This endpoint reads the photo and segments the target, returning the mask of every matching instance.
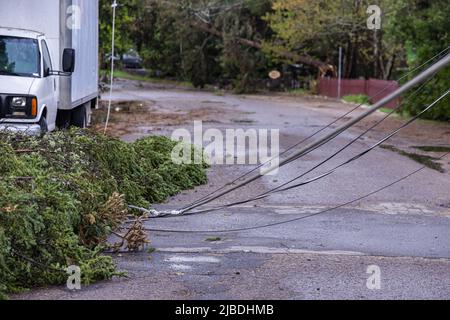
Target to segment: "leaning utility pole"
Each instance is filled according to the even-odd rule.
[[[424,82],[428,79],[432,77],[438,72],[450,64],[450,54],[447,54],[445,57],[424,71],[389,95],[382,99],[365,112],[358,116],[357,116],[327,135],[308,145],[286,159],[280,162],[280,166],[297,159],[309,151],[326,143],[346,130],[381,108],[390,102],[394,100],[414,87]],[[275,169],[273,168],[269,168],[266,173],[267,173]]]

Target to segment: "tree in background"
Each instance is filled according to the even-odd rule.
[[[408,68],[413,68],[450,45],[449,28],[450,7],[447,0],[314,0],[182,0],[178,1],[160,0],[119,0],[120,6],[117,11],[117,52],[121,54],[132,48],[136,49],[144,60],[145,66],[153,75],[191,81],[197,88],[208,84],[232,86],[238,93],[253,90],[258,79],[265,79],[269,70],[293,63],[303,64],[319,70],[323,74],[335,75],[335,67],[338,63],[338,47],[344,48],[344,78],[368,78],[395,79]],[[436,85],[427,88],[424,95],[406,107],[407,112],[416,113],[427,103],[427,96],[432,98],[449,87],[450,72],[448,68],[437,76]],[[101,12],[100,41],[102,58],[110,51],[111,35],[111,1],[101,0]],[[367,28],[367,7],[373,4],[379,5],[383,13],[381,30],[374,31]],[[449,120],[450,114],[448,103],[440,103],[441,107],[428,114],[431,118]]]
[[[367,21],[368,15],[366,11],[369,5],[376,4],[380,6],[385,13],[390,12],[396,2],[392,0],[368,1],[357,0],[335,1],[319,0],[315,1],[301,0],[275,0],[273,4],[273,11],[265,16],[275,35],[270,41],[266,41],[264,45],[265,51],[276,59],[285,57],[285,50],[302,54],[308,54],[333,65],[338,65],[338,48],[343,47],[345,53],[344,70],[344,78],[371,77],[389,79],[394,67],[396,53],[399,49],[383,29],[374,31],[367,28]],[[389,17],[384,14],[383,19],[384,23],[388,24]]]
[[[136,14],[142,2],[138,0],[125,0],[123,1],[119,1],[119,7],[116,12],[116,51],[118,54],[122,54],[134,46],[133,40],[131,37],[131,32],[135,24]],[[111,8],[112,1],[106,0],[100,0],[100,24],[99,29],[100,53],[100,61],[103,66],[107,63],[108,56],[111,52],[112,15],[112,6]]]
[[[395,28],[392,32],[398,42],[403,45],[408,67],[413,68],[422,64],[432,57],[450,46],[450,6],[448,0],[400,0],[397,4],[398,8],[395,14]],[[418,113],[422,110],[433,100],[450,88],[450,67],[447,67],[436,75],[431,85],[426,86],[419,96],[405,106],[405,110],[414,115]],[[450,99],[447,97],[435,108],[425,114],[425,116],[431,119],[450,120]]]
[[[251,43],[260,43],[267,35],[270,30],[265,21],[260,18],[270,9],[270,1],[258,0],[248,0],[243,2],[241,6],[237,6],[231,10],[228,10],[218,16],[214,24],[215,29],[220,30],[223,34],[220,46],[221,52],[220,62],[225,78],[233,79],[233,85],[236,92],[244,92],[253,88],[256,79],[264,78],[267,74],[270,62],[260,48],[244,43],[240,40],[244,39]]]
[[[269,0],[186,0],[178,2],[155,0],[145,0],[140,3],[138,11],[133,20],[134,28],[129,25],[130,35],[144,60],[146,67],[161,75],[191,81],[195,86],[202,87],[206,84],[221,82],[226,83],[229,79],[239,91],[245,91],[251,88],[253,80],[262,77],[262,72],[266,73],[268,62],[258,48],[252,47],[238,40],[245,39],[252,43],[264,38],[267,28],[265,22],[260,18],[271,8]]]

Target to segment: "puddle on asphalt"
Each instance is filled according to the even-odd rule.
[[[172,269],[176,271],[187,271],[192,269],[192,267],[187,265],[179,264],[172,264],[170,265],[171,269]]]
[[[204,256],[195,256],[190,257],[184,256],[173,256],[165,260],[168,262],[179,263],[190,263],[188,262],[195,263],[220,263],[220,259],[214,257]]]
[[[444,173],[445,171],[440,163],[436,161],[440,160],[437,158],[426,155],[423,155],[402,150],[398,149],[398,148],[391,145],[381,145],[380,147],[387,150],[398,153],[399,154],[407,157],[414,161],[415,161],[429,168],[437,171],[441,173]]]

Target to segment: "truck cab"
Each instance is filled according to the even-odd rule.
[[[41,1],[23,0],[18,3],[5,0],[0,0],[0,73],[0,130],[18,131],[34,134],[52,131],[59,127],[65,128],[71,125],[85,127],[89,124],[91,111],[96,104],[98,96],[98,0],[45,0]],[[35,18],[41,11],[47,15],[45,21]]]
[[[37,32],[24,30],[0,28],[0,127],[20,131],[27,131],[33,133],[51,131],[55,129],[58,108],[57,103],[57,75],[53,74],[53,64],[45,36]]]

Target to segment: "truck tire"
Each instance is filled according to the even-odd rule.
[[[57,114],[56,125],[58,128],[64,130],[69,128],[71,124],[71,115],[72,111],[70,110],[58,110]]]
[[[41,118],[38,124],[39,124],[41,132],[41,135],[43,135],[48,132],[48,126],[47,121],[45,117],[41,117]]]
[[[72,111],[71,118],[71,125],[81,128],[86,128],[87,126],[86,108],[84,104],[76,108]]]

